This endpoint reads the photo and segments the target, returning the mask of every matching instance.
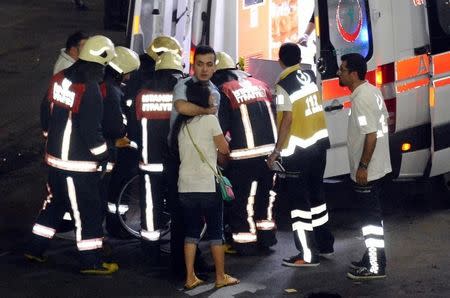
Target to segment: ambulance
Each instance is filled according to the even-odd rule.
[[[277,61],[278,50],[281,44],[288,41],[295,42],[302,36],[310,22],[314,20],[315,32],[310,37],[306,47],[302,47],[302,65],[316,70],[332,146],[327,154],[326,178],[344,175],[349,172],[346,141],[348,115],[350,106],[349,91],[339,86],[336,73],[342,54],[357,52],[364,56],[368,64],[367,80],[381,89],[389,114],[390,145],[393,174],[397,180],[425,178],[442,175],[448,188],[450,167],[450,2],[446,0],[232,0],[169,0],[163,1],[137,0],[130,3],[128,38],[130,48],[142,53],[150,41],[156,36],[163,34],[174,36],[183,45],[185,66],[188,73],[195,45],[208,44],[218,51],[225,51],[238,61],[240,59],[251,74],[273,86],[281,70]]]

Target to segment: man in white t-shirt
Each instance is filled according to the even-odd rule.
[[[220,95],[217,89],[210,80],[216,69],[216,58],[215,51],[209,46],[199,45],[196,49],[194,57],[194,75],[185,79],[181,79],[174,88],[173,97],[173,106],[170,118],[170,122],[171,130],[178,113],[189,116],[212,114],[216,114],[220,99]],[[171,269],[176,274],[180,273],[179,268],[184,268],[184,254],[183,250],[184,244],[184,230],[181,207],[177,198],[178,194],[172,190],[177,189],[179,161],[172,158],[167,160],[164,169],[167,170],[167,176],[169,187],[169,207],[171,215]],[[187,87],[186,83],[191,80],[194,82],[201,81],[209,84],[211,95],[215,98],[216,105],[212,107],[204,108],[187,101],[186,91]],[[196,264],[196,271],[203,272],[213,271],[214,268],[206,263],[197,251]],[[169,144],[171,143],[169,137]]]
[[[367,65],[364,57],[356,53],[352,53],[341,56],[342,61],[338,73],[340,85],[348,87],[352,93],[350,97],[352,104],[348,122],[348,134],[347,141],[350,165],[350,176],[353,181],[356,194],[363,208],[363,219],[362,232],[365,240],[366,250],[361,261],[351,263],[351,270],[346,275],[353,280],[364,280],[384,278],[386,263],[383,224],[379,198],[384,176],[392,171],[391,167],[387,124],[388,114],[382,95],[379,89],[364,80],[367,70]]]

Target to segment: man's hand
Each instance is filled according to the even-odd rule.
[[[268,156],[266,163],[269,168],[270,169],[274,168],[273,167],[274,162],[277,160],[280,155],[278,152],[274,151]]]
[[[305,34],[303,34],[299,39],[297,43],[302,46],[307,46],[308,38],[309,40],[309,35]]]
[[[357,169],[356,176],[356,183],[360,185],[366,185],[367,183],[368,170],[360,167]]]
[[[218,110],[217,106],[212,106],[208,108],[205,108],[206,114],[211,114],[215,115],[216,114]]]

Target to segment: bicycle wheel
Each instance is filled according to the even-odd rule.
[[[128,205],[128,210],[124,214],[120,215],[117,213],[120,222],[127,232],[129,232],[133,237],[138,238],[142,238],[140,233],[141,227],[141,210],[139,196],[140,196],[139,189],[139,184],[140,182],[139,175],[135,175],[125,184],[120,193],[118,200],[116,204],[117,210],[119,210],[119,206],[124,205]],[[164,201],[164,210],[161,215],[162,223],[160,231],[160,237],[161,239],[167,235],[170,231],[170,215],[167,211],[167,205]]]

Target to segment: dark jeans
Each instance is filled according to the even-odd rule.
[[[199,243],[201,232],[205,221],[206,222],[208,239],[212,245],[222,245],[224,240],[223,231],[223,202],[219,196],[215,193],[179,193],[179,198],[183,211],[183,220],[185,228],[185,243]]]

